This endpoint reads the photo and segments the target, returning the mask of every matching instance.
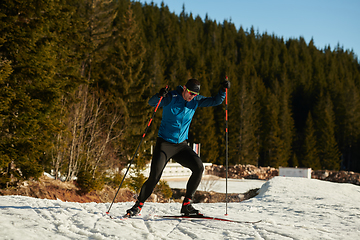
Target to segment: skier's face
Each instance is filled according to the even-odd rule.
[[[198,93],[193,92],[189,90],[184,86],[184,90],[182,95],[183,95],[184,100],[188,101],[189,103],[196,95],[197,97]]]

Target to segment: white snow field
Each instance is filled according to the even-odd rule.
[[[218,217],[223,217],[243,221],[263,220],[261,223],[253,224],[224,222],[211,220],[194,220],[162,219],[154,217],[154,215],[171,214],[178,215],[180,208],[180,203],[145,203],[141,216],[128,220],[111,219],[105,214],[111,203],[87,203],[83,204],[56,200],[48,200],[17,196],[0,196],[0,239],[17,239],[21,240],[32,239],[143,239],[177,239],[181,240],[192,239],[218,240],[223,239],[278,239],[360,239],[360,187],[355,185],[334,183],[312,179],[276,177],[263,184],[257,197],[238,203],[228,203],[228,216],[224,216],[226,207],[226,203],[203,203],[195,205],[203,214]],[[133,201],[123,203],[115,203],[112,207],[110,213],[115,217],[120,216],[133,205]]]

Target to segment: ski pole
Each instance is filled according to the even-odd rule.
[[[228,200],[228,100],[227,102],[228,94],[228,90],[226,87],[225,92],[226,92],[225,103],[225,111],[226,129],[225,133],[226,143],[226,211],[225,215],[227,216],[228,214],[227,210]],[[228,78],[226,75],[226,80],[228,80]]]
[[[156,107],[153,113],[151,118],[148,123],[146,128],[143,134],[140,142],[129,164],[122,180],[119,186],[114,198],[113,199],[111,204],[106,214],[109,214],[111,208],[117,196],[122,185],[129,170],[131,165],[135,158],[140,147],[140,146],[144,139],[148,129],[151,124],[152,121],[159,106],[163,98],[164,97],[160,97],[159,102],[158,102]],[[168,86],[165,87],[168,88]]]

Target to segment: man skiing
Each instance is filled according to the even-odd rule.
[[[225,98],[225,88],[230,88],[230,83],[227,79],[221,84],[221,88],[215,97],[206,97],[199,95],[200,89],[200,82],[196,79],[189,79],[185,86],[178,86],[177,89],[169,92],[167,88],[163,88],[148,101],[149,105],[156,107],[160,97],[163,97],[159,107],[163,107],[162,121],[158,132],[158,136],[152,159],[149,177],[142,187],[137,200],[134,206],[127,210],[127,216],[131,217],[139,214],[142,208],[144,203],[150,196],[161,177],[163,170],[170,159],[171,158],[183,166],[189,168],[192,172],[187,184],[185,197],[180,212],[184,215],[198,215],[200,210],[196,210],[191,204],[191,200],[201,180],[204,169],[203,164],[200,158],[187,143],[189,127],[197,107],[207,107],[220,105]]]

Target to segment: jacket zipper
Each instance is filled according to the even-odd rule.
[[[182,128],[183,124],[183,120],[185,116],[185,113],[186,101],[183,108],[183,116],[181,122],[181,124],[179,130],[179,135],[177,143],[179,144],[180,143],[179,139],[180,141],[180,135]]]

